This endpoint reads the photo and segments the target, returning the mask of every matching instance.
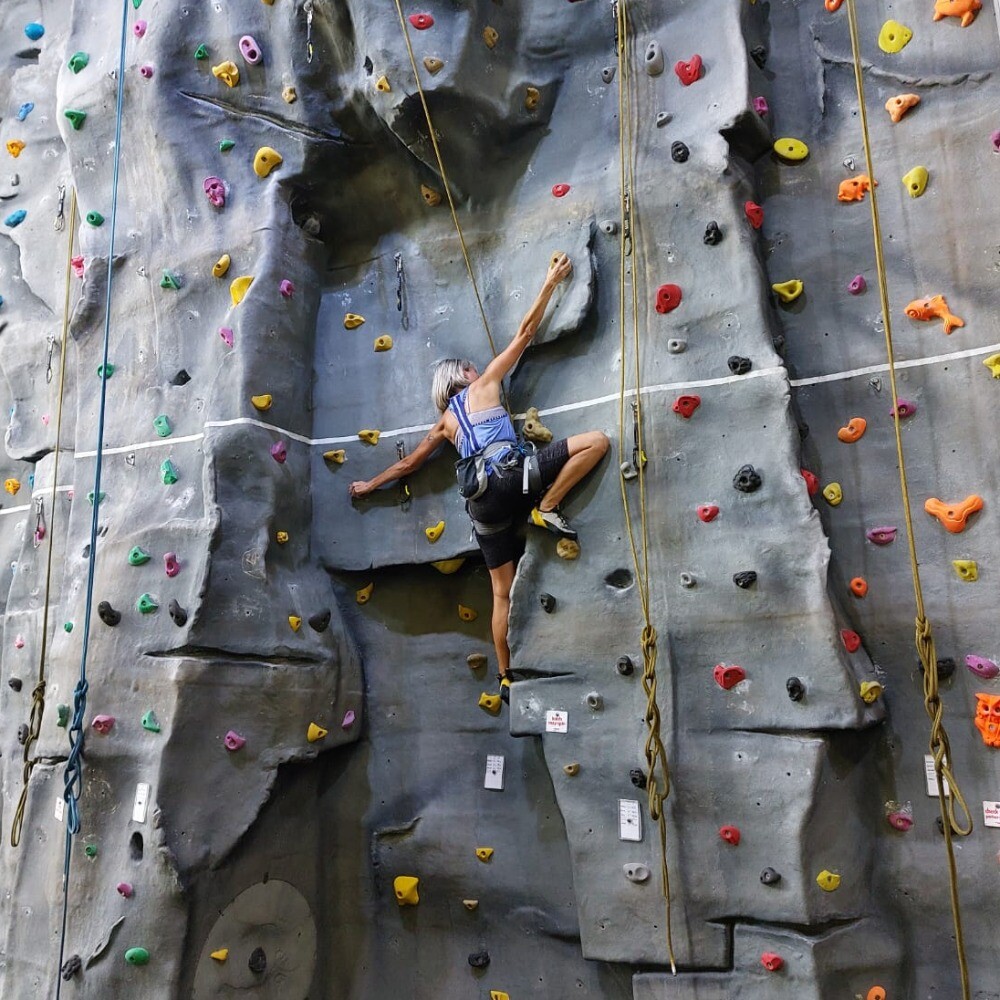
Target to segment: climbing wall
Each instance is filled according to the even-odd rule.
[[[0,996],[383,998],[391,996],[643,1000],[959,996],[943,843],[924,767],[928,724],[912,636],[913,607],[846,11],[834,0],[689,0],[629,7],[634,176],[625,230],[619,212],[619,61],[613,13],[597,1],[403,5],[358,0],[129,0],[107,4],[12,0],[0,11],[0,296],[0,365],[10,420],[0,464],[2,600]],[[993,9],[934,23],[932,0],[863,5],[860,29],[900,374],[904,438],[925,596],[938,643],[953,765],[976,825],[956,846],[971,980],[983,998],[996,980],[989,920],[999,843],[981,804],[1000,797],[999,766],[972,723],[977,693],[996,693],[993,451],[1000,328],[992,312],[997,31]],[[432,422],[429,363],[444,355],[488,361],[489,347],[414,82],[407,37],[425,90],[479,290],[497,343],[508,341],[559,249],[575,264],[508,388],[514,412],[534,406],[555,437],[601,428],[614,449],[565,507],[581,538],[578,558],[561,558],[553,537],[529,528],[513,594],[510,639],[518,682],[499,716],[479,709],[480,691],[495,691],[490,588],[445,456],[360,502],[347,490],[413,450]],[[658,827],[646,808],[641,586],[629,547],[618,465],[637,528],[641,489],[634,467],[631,324],[619,315],[622,251],[627,285],[638,289],[650,596],[663,741],[672,781],[665,808],[675,976],[670,973]],[[74,720],[85,734],[77,834],[68,863],[63,783]],[[985,501],[959,534],[923,511],[930,496],[953,504],[973,494]],[[911,92],[921,99],[894,123],[882,104]],[[945,337],[938,294],[966,324]]]

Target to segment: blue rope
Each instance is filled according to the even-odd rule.
[[[67,926],[70,869],[73,839],[80,829],[79,801],[83,784],[84,718],[86,713],[88,688],[87,663],[94,591],[106,406],[112,295],[115,244],[120,168],[126,48],[128,33],[128,0],[122,0],[122,20],[117,85],[115,148],[104,332],[103,337],[103,355],[94,485],[83,636],[79,678],[74,691],[74,714],[68,733],[71,747],[65,768],[63,797],[66,804],[66,832],[64,861],[62,921],[56,985],[56,1000],[60,999]]]

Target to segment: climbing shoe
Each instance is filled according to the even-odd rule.
[[[532,509],[530,516],[531,523],[537,526],[542,527],[560,536],[572,539],[577,539],[577,532],[570,526],[558,507],[551,511],[542,511],[537,507]]]
[[[509,705],[510,697],[510,687],[512,679],[510,671],[506,674],[496,674],[499,685],[499,692],[501,700],[505,703]]]

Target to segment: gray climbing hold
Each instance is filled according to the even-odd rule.
[[[638,789],[643,790],[647,788],[647,776],[640,768],[634,768],[629,771],[629,777],[632,785]]]
[[[623,655],[617,660],[616,668],[619,674],[623,676],[629,676],[633,674],[634,670],[634,666],[633,662],[629,656]]]
[[[686,350],[687,345],[687,341],[682,339],[672,338],[667,341],[667,349],[669,353],[677,354],[682,353]]]
[[[600,223],[601,230],[607,235],[616,235],[619,229],[617,221],[613,220],[605,220]]]
[[[594,711],[597,711],[603,708],[603,698],[598,692],[592,691],[586,695],[586,703],[589,708]]]
[[[650,877],[650,871],[648,867],[640,863],[625,863],[623,866],[623,871],[627,879],[634,883],[645,883]]]
[[[781,875],[774,868],[768,867],[763,869],[760,875],[760,881],[765,885],[775,885],[781,881]]]
[[[82,969],[82,960],[78,954],[73,954],[64,962],[60,973],[63,981],[69,981]]]
[[[609,84],[613,82],[616,72],[616,66],[610,65],[603,68],[601,72],[603,83]]]
[[[693,574],[687,572],[683,572],[680,574],[679,581],[681,586],[686,589],[690,589],[695,587],[697,582]]]
[[[645,51],[644,63],[645,69],[648,75],[653,77],[658,76],[664,72],[664,55],[659,43],[655,40],[651,40],[648,44]]]
[[[672,121],[673,116],[670,112],[662,111],[657,113],[655,120],[656,127],[661,128],[665,126]]]

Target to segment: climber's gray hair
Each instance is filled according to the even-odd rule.
[[[433,364],[432,399],[439,412],[444,413],[447,409],[450,398],[472,382],[466,370],[473,364],[466,359],[452,358],[437,359]]]

